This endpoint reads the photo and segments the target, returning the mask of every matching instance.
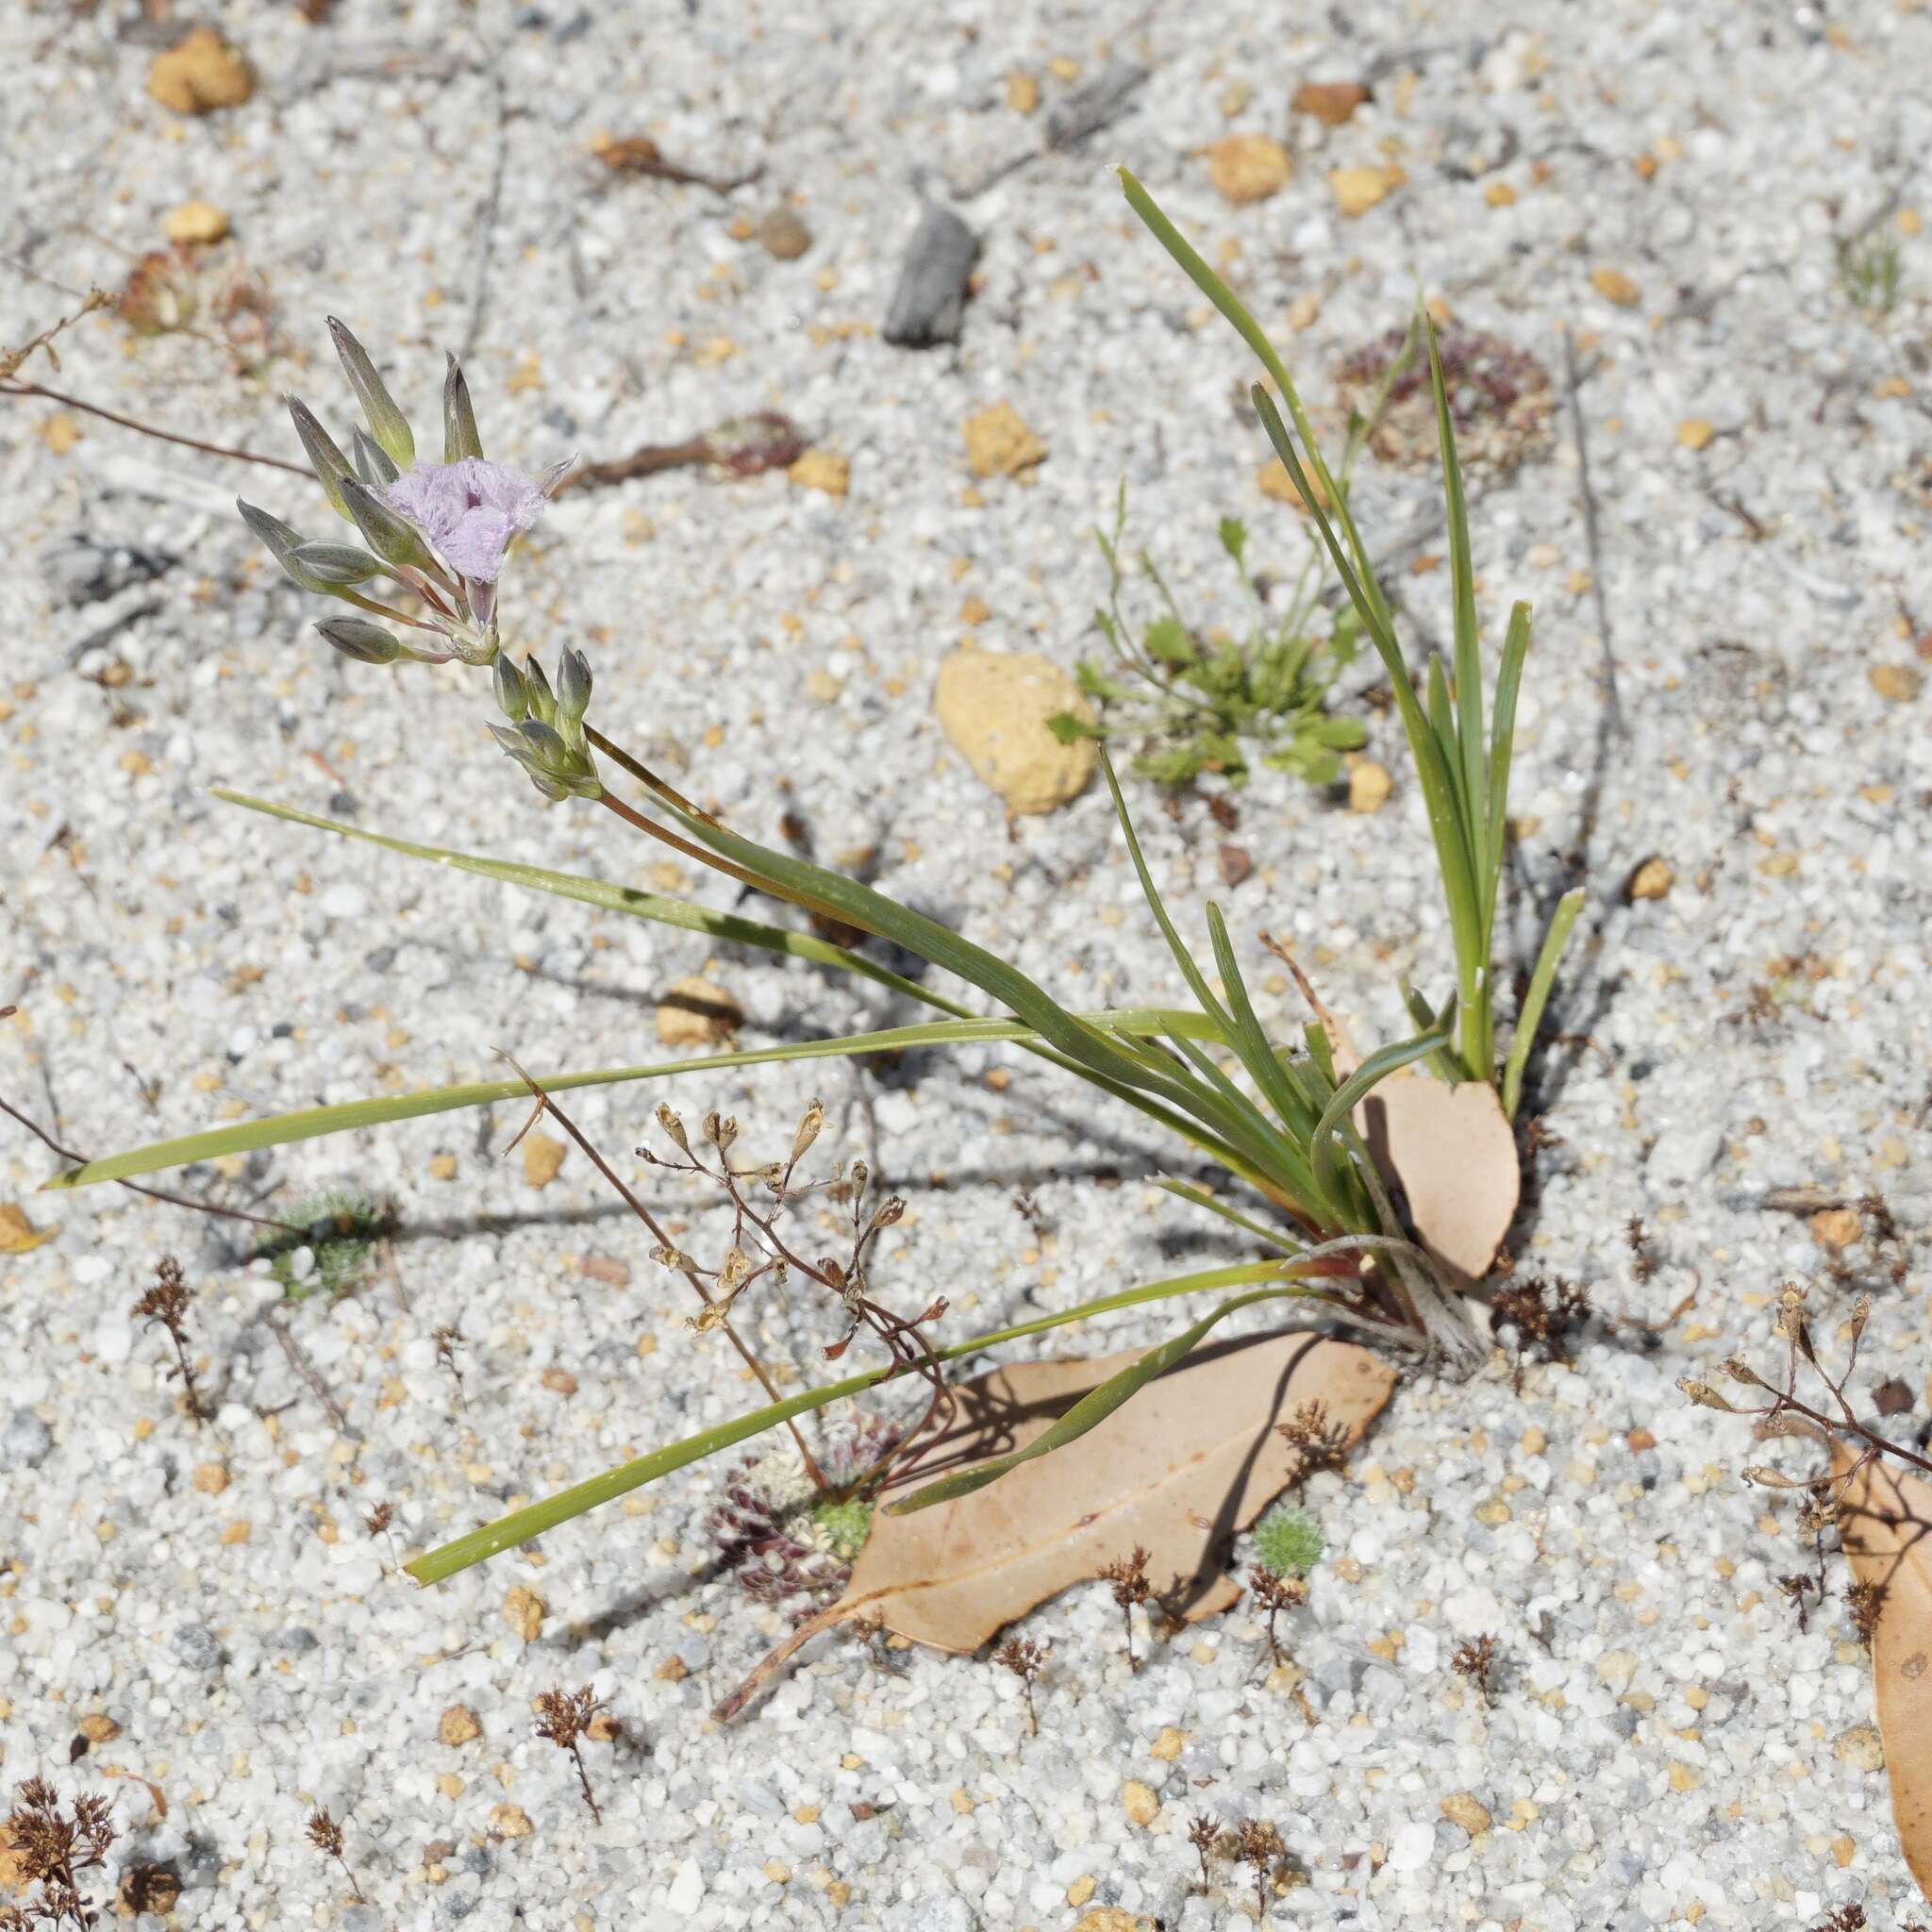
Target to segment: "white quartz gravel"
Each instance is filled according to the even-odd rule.
[[[1253,1890],[1230,1867],[1199,1896],[1189,1819],[1274,1823],[1306,1883],[1272,1900],[1269,1924],[1357,1928],[1805,1927],[1849,1901],[1899,1924],[1913,1892],[1867,1733],[1869,1671],[1830,1603],[1800,1635],[1773,1580],[1805,1556],[1789,1513],[1738,1481],[1746,1438],[1672,1387],[1767,1329],[1766,1296],[1823,1258],[1803,1217],[1765,1210],[1766,1190],[1884,1191],[1909,1240],[1926,1209],[1924,697],[1886,698],[1874,668],[1909,671],[1931,627],[1925,292],[1932,245],[1918,234],[1932,15],[1887,0],[1822,7],[208,6],[259,70],[246,106],[190,123],[151,103],[133,7],[0,8],[0,341],[18,341],[158,244],[166,211],[192,197],[223,208],[275,301],[276,355],[258,372],[194,335],[135,341],[97,317],[64,341],[56,387],[221,443],[291,454],[277,391],[344,420],[322,318],[340,313],[431,424],[442,348],[460,346],[492,455],[609,454],[777,406],[851,465],[844,498],[691,472],[564,499],[506,585],[526,642],[582,642],[596,664],[597,718],[756,831],[790,804],[828,858],[869,848],[885,887],[1095,1005],[1175,997],[1176,978],[1138,903],[1105,797],[1008,829],[930,710],[931,674],[981,603],[983,641],[1078,657],[1100,583],[1085,532],[1129,479],[1134,527],[1206,622],[1233,621],[1215,519],[1247,515],[1263,560],[1298,561],[1291,517],[1257,490],[1239,347],[1129,218],[1103,164],[1128,162],[1238,278],[1319,402],[1341,353],[1401,319],[1416,281],[1565,381],[1573,330],[1598,553],[1591,555],[1567,403],[1549,458],[1481,489],[1473,513],[1492,644],[1509,600],[1539,614],[1513,806],[1523,827],[1506,972],[1585,857],[1592,890],[1534,1102],[1560,1141],[1539,1154],[1523,1265],[1589,1283],[1598,1325],[1571,1366],[1406,1381],[1349,1478],[1313,1488],[1332,1551],[1290,1634],[1312,1723],[1262,1662],[1259,1623],[1238,1610],[1128,1672],[1099,1588],[1043,1607],[1026,1629],[1054,1647],[1039,1737],[1025,1736],[1017,1684],[974,1662],[828,1641],[753,1715],[728,1730],[705,1715],[779,1627],[714,1573],[705,1528],[723,1470],[699,1467],[426,1594],[397,1581],[366,1508],[387,1500],[406,1551],[753,1405],[735,1357],[685,1330],[642,1240],[574,1155],[541,1195],[497,1161],[521,1109],[308,1142],[185,1182],[234,1206],[347,1182],[394,1201],[395,1277],[291,1313],[346,1437],[288,1365],[225,1226],[115,1191],[36,1195],[55,1163],[9,1123],[0,1179],[49,1243],[0,1260],[0,1783],[40,1774],[114,1796],[125,1863],[165,1862],[182,1882],[176,1923],[194,1927],[884,1927],[884,1932],[1251,1924]],[[657,884],[658,854],[614,842],[588,808],[544,809],[481,736],[485,702],[455,669],[400,675],[334,660],[226,507],[237,490],[321,530],[298,479],[136,439],[92,418],[57,455],[42,402],[0,410],[0,1092],[92,1153],[229,1119],[491,1074],[499,1047],[541,1069],[653,1058],[662,991],[700,970],[727,985],[750,1045],[910,1017],[882,992],[248,816],[210,800],[216,782],[366,826]],[[993,1049],[683,1080],[679,1104],[728,1106],[774,1152],[823,1092],[828,1159],[865,1155],[912,1203],[883,1278],[907,1304],[947,1294],[957,1324],[1063,1305],[1231,1252],[1148,1183],[1166,1154],[1134,1119]],[[1396,1026],[1395,975],[1445,983],[1442,930],[1420,809],[1391,723],[1370,748],[1397,774],[1388,807],[1355,818],[1285,778],[1258,778],[1224,834],[1196,804],[1174,822],[1137,792],[1150,859],[1190,932],[1223,900],[1271,1018],[1300,1024],[1253,932],[1285,937],[1368,1033]],[[1113,56],[1145,62],[1127,113],[1080,151],[1037,158],[960,205],[981,238],[980,282],[958,350],[897,351],[876,333],[924,192],[941,198],[1035,151],[1047,106]],[[214,1421],[193,1430],[129,1307],[165,1252],[198,1290],[193,1341]],[[589,1748],[603,1823],[592,1823],[566,1758],[533,1735],[532,1697],[589,1682],[631,1740]],[[1886,1284],[1865,1345],[1924,1424],[1929,1369],[1923,1278]],[[1903,291],[1889,319],[1859,316],[1840,286],[1835,239],[1875,216],[1900,239]],[[1221,202],[1203,150],[1230,130],[1296,148],[1296,175],[1274,199]],[[973,479],[961,425],[1008,399],[1043,440],[1031,485]],[[727,175],[762,164],[733,192],[608,177],[592,135],[648,133],[675,161]],[[1364,524],[1439,553],[1427,475],[1369,468]],[[573,1113],[628,1170],[645,1090],[580,1095]],[[1371,79],[1376,97],[1344,130],[1288,113],[1303,79]],[[1446,573],[1392,575],[1410,637],[1446,636]],[[1406,177],[1359,220],[1337,213],[1326,175],[1392,161]],[[814,237],[778,262],[730,231],[791,197]],[[1486,1708],[1448,1668],[1465,1639],[1493,1633],[1502,1669]],[[367,1904],[304,1840],[327,1806]],[[812,1310],[771,1309],[770,1346],[827,1340]],[[1660,855],[1675,875],[1666,898],[1626,904],[1624,879]],[[1626,1218],[1649,1216],[1662,1265],[1633,1278]],[[1119,1317],[1067,1346],[1127,1346],[1160,1331]],[[1493,1820],[1473,1841],[1441,1801],[1466,1793]],[[1006,75],[1041,82],[1031,120],[1007,106]],[[503,1604],[517,1588],[541,1600],[527,1642]],[[1257,869],[1226,891],[1216,867],[1227,839]],[[69,1765],[79,1720],[121,1728]],[[449,1707],[472,1709],[482,1735],[445,1746]],[[435,1352],[458,1328],[464,1403]],[[1124,1784],[1148,1787],[1158,1811],[1132,1824]],[[1635,286],[1619,307],[1592,282],[1613,268]]]

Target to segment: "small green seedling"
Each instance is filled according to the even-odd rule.
[[[1237,518],[1223,518],[1218,534],[1253,607],[1253,629],[1240,641],[1220,631],[1204,638],[1188,625],[1161,572],[1145,550],[1139,555],[1140,569],[1159,598],[1161,613],[1141,624],[1121,608],[1124,573],[1121,550],[1127,504],[1122,484],[1112,533],[1094,532],[1108,573],[1108,601],[1094,620],[1112,655],[1109,665],[1082,661],[1075,672],[1080,690],[1101,708],[1098,724],[1065,710],[1047,721],[1058,740],[1135,738],[1144,743],[1131,769],[1163,786],[1181,788],[1209,774],[1238,786],[1249,776],[1251,757],[1267,768],[1289,771],[1315,785],[1333,784],[1341,771],[1340,753],[1360,747],[1366,735],[1359,720],[1327,712],[1325,698],[1336,678],[1357,657],[1361,625],[1351,608],[1318,624],[1323,578],[1313,548],[1284,611],[1273,614],[1245,564],[1246,528]]]
[[[1895,235],[1886,225],[1875,225],[1839,245],[1839,270],[1841,289],[1854,308],[1869,319],[1877,320],[1889,316],[1896,303],[1900,287],[1900,247]]]
[[[874,1505],[862,1498],[852,1497],[843,1499],[828,1498],[815,1503],[809,1510],[810,1522],[815,1531],[828,1541],[831,1552],[841,1562],[849,1563],[855,1560],[862,1550],[870,1533]]]

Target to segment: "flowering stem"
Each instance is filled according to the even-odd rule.
[[[719,871],[759,892],[796,905],[808,913],[852,924],[859,924],[851,914],[842,914],[802,894],[779,887],[718,854],[711,853],[643,816],[606,789],[599,792],[599,802],[626,823],[655,838],[708,869]],[[596,736],[587,729],[586,738]]]
[[[644,786],[678,809],[693,817],[712,821],[712,815],[702,810],[595,728],[585,724],[585,735],[590,743]]]

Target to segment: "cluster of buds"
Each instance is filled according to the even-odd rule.
[[[557,684],[554,690],[535,657],[520,668],[506,655],[497,655],[494,673],[496,702],[510,724],[490,727],[499,745],[523,768],[541,795],[554,802],[572,796],[595,799],[602,791],[582,726],[591,691],[591,672],[583,652],[565,648],[560,658]]]
[[[365,420],[352,431],[348,457],[300,399],[287,398],[298,438],[330,506],[359,534],[361,544],[314,541],[254,505],[238,504],[243,518],[298,588],[345,603],[364,615],[331,618],[316,626],[336,649],[363,663],[458,661],[486,666],[498,660],[497,589],[505,558],[517,539],[533,526],[571,464],[565,460],[536,479],[485,458],[469,391],[457,358],[449,356],[443,395],[443,461],[418,463],[414,433],[364,348],[341,322],[330,319],[330,335]],[[406,611],[367,593],[363,587],[384,578],[420,599],[420,608]],[[566,785],[552,795],[562,797],[580,788]]]

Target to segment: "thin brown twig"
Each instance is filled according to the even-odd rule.
[[[15,377],[0,378],[0,394],[43,399],[109,422],[147,437],[219,458],[248,462],[312,479],[312,473],[302,465],[246,450],[219,445],[162,429],[77,397]]]
[[[306,1232],[300,1227],[286,1222],[212,1204],[121,1179],[116,1184],[143,1196],[219,1218],[228,1219],[294,1234]],[[27,1129],[61,1158],[80,1167],[88,1164],[90,1158],[62,1144],[32,1119],[0,1096],[0,1109]],[[10,1006],[0,1009],[0,1022],[18,1009]]]
[[[267,1324],[275,1335],[292,1369],[324,1407],[340,1433],[352,1440],[361,1441],[359,1432],[354,1428],[341,1407],[283,1322],[272,1313],[267,1319]]]

